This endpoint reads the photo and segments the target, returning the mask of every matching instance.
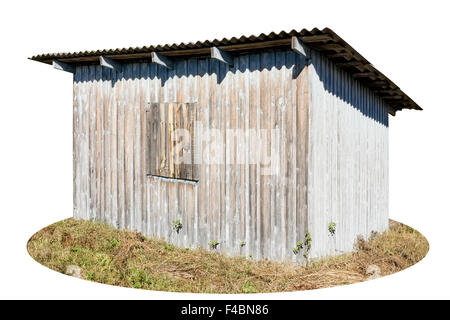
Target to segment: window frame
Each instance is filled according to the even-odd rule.
[[[199,173],[198,166],[195,162],[195,148],[197,112],[197,103],[190,103],[175,102],[171,103],[149,103],[145,111],[145,118],[146,132],[145,136],[146,174],[149,176],[185,181],[198,182],[199,178]],[[189,142],[188,146],[180,146],[181,141],[186,141],[184,135],[187,130],[189,137]],[[178,161],[175,154],[178,149],[178,158],[181,152],[182,162]],[[185,130],[181,136],[179,136],[179,129]],[[190,160],[190,164],[185,160]]]

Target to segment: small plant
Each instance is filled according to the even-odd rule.
[[[333,235],[334,235],[336,231],[336,223],[334,222],[330,222],[328,226],[328,230],[332,236]]]
[[[175,249],[174,245],[173,245],[169,243],[165,243],[164,245],[164,249],[168,251],[173,251]]]
[[[303,250],[303,243],[304,242],[300,241],[298,243],[297,241],[297,245],[293,250],[293,252],[296,256],[300,251],[302,248]]]
[[[245,241],[241,241],[240,244],[240,246],[241,248],[245,246],[246,244],[246,242]]]
[[[133,287],[137,289],[141,289],[142,286],[140,282],[135,282],[133,285]]]
[[[304,244],[307,250],[309,251],[311,249],[312,239],[310,234],[307,230],[305,236],[304,240]]]
[[[256,288],[252,285],[250,281],[247,281],[243,286],[243,292],[246,293],[255,293],[257,292]]]
[[[177,233],[178,234],[181,230],[183,227],[183,226],[180,220],[177,220],[173,222],[173,231],[174,229]]]
[[[215,240],[211,240],[210,242],[209,240],[209,247],[214,250],[215,249],[217,249],[217,247],[220,243],[219,242]]]
[[[116,239],[114,237],[112,241],[114,247],[116,247],[120,246],[120,242]]]
[[[305,250],[303,254],[304,258],[307,259],[309,253],[311,248],[312,240],[311,236],[309,232],[310,231],[306,231],[304,241]]]
[[[71,250],[73,252],[78,252],[82,249],[79,247],[72,247]]]

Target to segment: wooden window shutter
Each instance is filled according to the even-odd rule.
[[[195,150],[194,142],[196,138],[195,133],[195,122],[197,118],[196,103],[152,103],[146,113],[147,131],[147,173],[150,175],[177,179],[194,180],[198,180],[198,171],[194,162]]]

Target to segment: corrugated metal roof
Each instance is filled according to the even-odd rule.
[[[131,60],[135,61],[148,60],[153,52],[158,52],[167,56],[183,58],[192,57],[206,57],[210,55],[210,48],[214,46],[238,54],[242,54],[255,51],[290,47],[292,36],[299,37],[306,45],[320,52],[329,58],[338,66],[351,74],[359,81],[368,87],[385,100],[392,108],[394,112],[405,108],[410,109],[423,110],[397,86],[333,31],[328,28],[321,30],[315,28],[311,30],[303,29],[299,31],[282,32],[256,35],[227,38],[176,44],[170,44],[117,49],[100,50],[66,53],[53,53],[37,55],[29,58],[36,61],[51,64],[53,60],[57,60],[75,65],[79,64],[98,63],[100,56],[121,60]]]

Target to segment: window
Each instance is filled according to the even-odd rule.
[[[147,171],[149,175],[178,179],[193,180],[198,180],[198,175],[194,161],[195,122],[197,117],[196,103],[152,103],[146,113],[147,129]]]

